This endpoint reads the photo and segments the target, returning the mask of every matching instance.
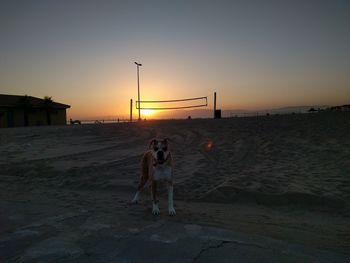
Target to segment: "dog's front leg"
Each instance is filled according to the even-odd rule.
[[[174,208],[173,201],[173,184],[174,183],[170,182],[168,184],[168,209],[169,215],[174,216],[172,215],[176,215],[176,212]]]
[[[157,182],[153,180],[152,183],[152,212],[154,215],[158,215],[160,212],[158,205],[158,201],[156,196],[157,188]]]

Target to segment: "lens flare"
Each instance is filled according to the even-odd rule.
[[[213,144],[214,145],[212,140],[210,138],[206,143],[204,148],[206,148],[204,149],[208,151],[211,150],[213,148]]]

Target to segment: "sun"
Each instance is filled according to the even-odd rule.
[[[141,109],[141,114],[147,117],[152,116],[154,114],[154,110],[148,109],[143,109],[142,111]]]

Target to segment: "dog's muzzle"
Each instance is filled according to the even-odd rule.
[[[156,166],[157,164],[161,164],[160,165],[166,162],[167,159],[164,158],[165,155],[163,151],[158,151],[156,155],[156,159],[154,159],[154,161],[153,165]]]
[[[162,151],[158,151],[157,154],[157,161],[160,162],[164,162],[164,152]]]

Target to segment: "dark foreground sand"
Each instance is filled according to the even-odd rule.
[[[210,120],[150,121],[139,123],[5,129],[0,129],[0,262],[224,262],[350,262],[350,113],[342,112]],[[149,190],[145,191],[142,202],[137,205],[130,205],[137,183],[140,159],[150,139],[158,136],[170,137],[175,161],[175,202],[177,213],[176,217],[169,217],[166,212],[166,191],[162,190],[160,205],[161,216],[152,216]]]

